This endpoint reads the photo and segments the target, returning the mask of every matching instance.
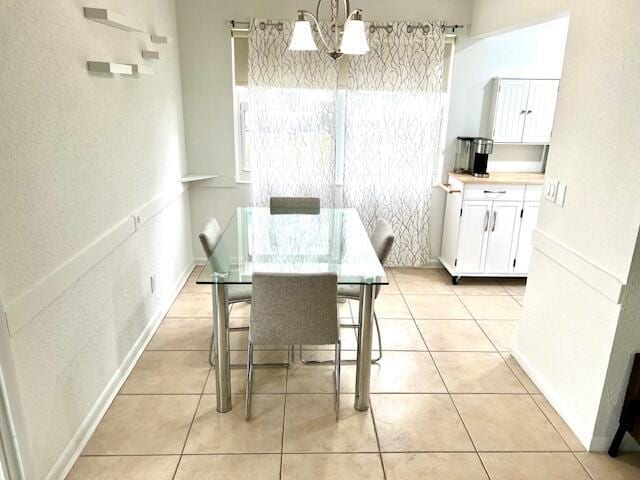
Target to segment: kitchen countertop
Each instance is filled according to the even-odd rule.
[[[449,172],[449,176],[465,184],[508,184],[515,185],[519,184],[542,185],[544,184],[544,173],[511,172],[491,172],[489,177],[485,178],[475,177],[466,173],[459,173]]]

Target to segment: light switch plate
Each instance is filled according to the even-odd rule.
[[[566,184],[558,184],[556,191],[556,199],[555,201],[556,205],[562,208],[564,205],[566,193],[566,188],[567,188]]]
[[[552,178],[548,178],[545,183],[544,198],[551,202],[555,203],[557,195],[558,185],[558,181]]]

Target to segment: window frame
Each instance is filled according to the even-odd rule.
[[[251,184],[251,173],[248,148],[246,139],[248,134],[246,117],[249,106],[248,101],[248,85],[236,85],[235,44],[232,39],[233,98],[235,171],[236,183],[243,184]],[[456,49],[456,36],[447,36],[445,41],[450,50],[449,62],[443,66],[446,70],[446,81],[443,85],[442,119],[438,157],[436,166],[434,170],[434,184],[438,183],[443,174],[446,158],[446,139],[449,116],[452,78]],[[336,93],[335,150],[336,167],[335,174],[335,185],[339,187],[343,186],[345,162],[346,134],[346,106],[347,92],[346,86],[339,86]]]

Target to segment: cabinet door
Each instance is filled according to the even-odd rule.
[[[500,79],[499,84],[494,114],[494,126],[492,134],[494,142],[509,143],[521,143],[522,141],[526,114],[530,80],[522,79]]]
[[[517,246],[516,259],[514,270],[515,273],[523,274],[527,274],[529,269],[532,252],[532,238],[537,222],[540,206],[540,202],[525,202],[522,212],[521,224]]]
[[[559,84],[559,80],[531,80],[527,108],[527,112],[524,126],[523,143],[550,143],[555,113]]]
[[[491,201],[465,201],[462,205],[462,214],[461,218],[456,271],[467,273],[480,273],[484,271],[484,252],[486,245],[491,208]]]
[[[513,261],[515,257],[515,248],[514,235],[517,234],[517,229],[522,203],[515,201],[494,201],[489,226],[489,232],[487,246],[485,267],[484,271],[489,274],[494,273],[511,273],[513,270]]]

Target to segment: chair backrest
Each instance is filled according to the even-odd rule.
[[[322,345],[335,344],[339,337],[339,331],[337,307],[337,275],[333,273],[305,274],[271,273],[254,273],[252,283],[252,300],[249,337],[252,343],[258,345]]]
[[[203,228],[199,236],[200,241],[207,258],[211,257],[212,254],[221,237],[221,230],[219,224],[215,218],[210,218],[206,223]]]
[[[385,219],[379,219],[373,232],[370,239],[380,263],[384,266],[393,245],[395,239],[395,235],[391,226]],[[375,287],[375,297],[377,298],[381,290],[380,284]]]
[[[379,219],[372,235],[370,239],[380,263],[383,265],[386,261],[393,245],[395,239],[395,235],[391,226],[385,219]]]
[[[317,214],[320,212],[321,204],[320,198],[312,197],[270,197],[270,212],[273,214]]]

